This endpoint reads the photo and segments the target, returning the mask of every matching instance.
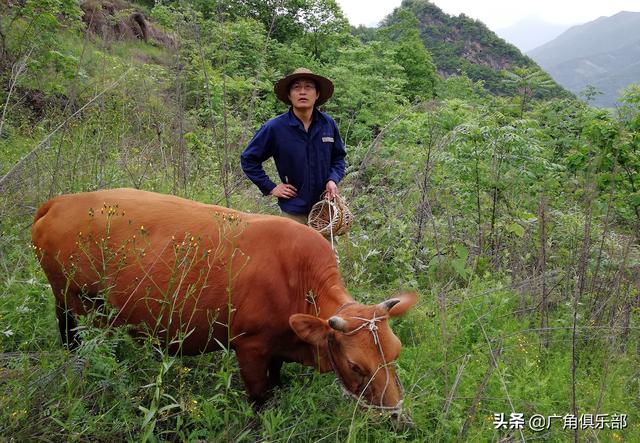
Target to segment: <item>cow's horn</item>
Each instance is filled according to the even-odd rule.
[[[401,301],[397,298],[393,298],[385,301],[379,304],[380,307],[388,312],[397,304]]]
[[[328,319],[328,323],[331,328],[338,331],[343,332],[346,330],[346,321],[340,317],[338,316],[333,316]]]

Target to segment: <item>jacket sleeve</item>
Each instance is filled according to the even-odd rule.
[[[271,180],[262,167],[262,163],[273,155],[273,146],[270,126],[266,123],[257,132],[241,155],[241,167],[246,175],[260,190],[266,197],[277,185]]]
[[[334,129],[334,141],[331,159],[331,164],[327,181],[333,180],[336,184],[340,182],[344,176],[345,170],[345,161],[346,153],[343,142],[339,133],[337,126],[333,120],[332,122]]]

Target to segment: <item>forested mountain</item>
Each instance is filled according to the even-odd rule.
[[[495,93],[511,93],[503,81],[502,71],[516,68],[537,69],[535,62],[521,53],[519,49],[500,38],[483,23],[462,14],[458,16],[450,16],[428,0],[403,0],[401,7],[384,20],[383,25],[388,25],[393,23],[401,9],[409,10],[418,19],[421,38],[432,55],[439,72],[445,76],[463,73],[475,81],[483,81],[486,88]],[[555,83],[545,93],[551,96],[561,96],[566,92]]]
[[[640,413],[637,408],[640,366],[640,85],[628,86],[615,113],[557,93],[547,75],[480,24],[466,17],[448,17],[425,1],[406,1],[379,29],[351,28],[334,0],[73,0],[0,1],[0,441],[371,442],[412,441],[640,441]],[[274,83],[301,65],[333,80],[335,95],[321,109],[334,119],[343,138],[348,159],[345,178],[338,185],[354,217],[351,230],[336,241],[337,267],[349,292],[359,302],[374,304],[408,289],[418,294],[418,305],[407,316],[366,323],[365,339],[376,345],[376,328],[388,324],[404,345],[395,366],[404,388],[403,411],[359,408],[356,398],[344,397],[334,373],[286,361],[280,386],[273,380],[272,397],[260,407],[248,401],[233,348],[246,332],[212,344],[222,351],[187,357],[178,352],[185,337],[177,335],[169,347],[157,335],[187,322],[186,335],[210,336],[210,330],[188,329],[188,322],[176,294],[189,302],[209,290],[185,283],[184,277],[226,273],[225,282],[215,281],[227,294],[230,314],[235,310],[234,274],[227,264],[235,258],[253,260],[238,247],[229,261],[216,260],[217,248],[203,252],[200,239],[187,235],[191,217],[168,227],[163,213],[154,212],[158,225],[186,234],[160,246],[172,252],[149,267],[136,259],[152,253],[159,240],[130,218],[135,235],[124,240],[133,253],[124,255],[113,234],[97,238],[69,229],[65,239],[74,251],[58,295],[72,287],[91,312],[78,316],[75,330],[82,343],[72,352],[61,347],[56,311],[64,318],[31,245],[31,226],[38,207],[54,195],[123,187],[160,192],[253,213],[280,214],[273,198],[263,197],[240,169],[240,155],[261,125],[289,109],[274,96]],[[125,275],[105,272],[105,260],[161,276],[150,283],[165,290],[160,298],[146,301],[165,308],[156,328],[118,326],[119,313],[111,304],[112,283]],[[242,231],[235,217],[222,218],[211,237],[236,247]],[[111,205],[84,208],[87,218],[108,226],[112,217],[126,217]],[[91,263],[100,290],[77,284],[75,259]],[[362,393],[369,388],[370,373],[386,372],[387,365],[364,369],[348,363]],[[318,341],[323,352],[338,332],[328,326]],[[234,321],[211,312],[211,329]],[[310,313],[319,306],[312,290],[304,295]],[[271,299],[258,301],[262,318],[270,314]],[[277,180],[271,161],[264,168]],[[282,361],[269,361],[269,372]]]
[[[601,17],[591,22],[571,28],[553,40],[529,52],[528,55],[534,59],[562,85],[577,94],[590,84],[603,93],[594,97],[594,104],[601,106],[613,107],[622,89],[640,78],[640,12],[623,12],[610,17]]]

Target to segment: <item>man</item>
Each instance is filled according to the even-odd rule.
[[[337,185],[344,176],[345,166],[345,150],[336,125],[331,116],[316,109],[331,97],[334,89],[331,81],[304,68],[299,68],[290,75],[283,78],[274,85],[274,92],[278,98],[291,106],[289,111],[266,122],[255,135],[241,156],[241,165],[248,178],[266,195],[272,195],[278,198],[278,203],[283,215],[305,224],[312,206],[321,199],[322,193],[326,190],[326,198],[333,199],[340,193]],[[274,183],[263,169],[262,162],[273,156],[280,180],[279,184]]]

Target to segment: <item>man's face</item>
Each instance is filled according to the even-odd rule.
[[[312,108],[319,97],[319,92],[316,87],[315,83],[311,80],[303,79],[296,80],[290,85],[288,97],[293,107],[299,109],[307,109]]]

